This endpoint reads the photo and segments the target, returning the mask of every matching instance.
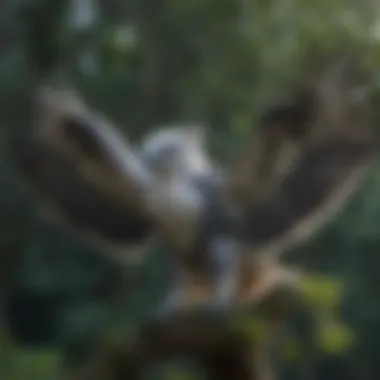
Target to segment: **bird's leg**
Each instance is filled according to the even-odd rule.
[[[206,263],[208,266],[213,289],[211,300],[205,304],[195,305],[187,309],[187,313],[220,313],[232,311],[236,295],[239,266],[239,257],[238,246],[236,242],[232,237],[224,236],[218,236],[213,238],[206,253],[208,255]],[[174,284],[168,294],[158,308],[158,319],[166,319],[182,309],[182,303],[185,297],[188,286],[188,273],[179,265],[174,269],[175,277]]]
[[[232,237],[226,236],[219,236],[212,240],[209,251],[212,277],[214,289],[213,296],[208,308],[212,311],[229,311],[232,309],[236,294],[238,278],[239,264],[239,259],[238,244]]]

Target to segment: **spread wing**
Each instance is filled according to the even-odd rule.
[[[144,195],[153,182],[149,172],[134,154],[127,141],[113,127],[91,111],[73,94],[44,88],[39,93],[35,124],[28,136],[14,140],[11,153],[16,167],[39,198],[41,204],[45,205],[57,220],[73,228],[82,238],[105,245],[110,248],[130,248],[138,246],[152,238],[155,231],[154,224],[145,204]]]
[[[341,67],[336,66],[309,83],[294,95],[291,101],[273,106],[263,117],[261,126],[245,154],[241,156],[235,168],[235,174],[231,174],[230,196],[243,211],[238,228],[238,232],[250,251],[256,252],[259,257],[272,257],[307,238],[340,209],[348,198],[359,186],[367,169],[371,166],[376,150],[376,134],[367,112],[363,99],[354,98],[352,89],[348,85],[346,73]]]

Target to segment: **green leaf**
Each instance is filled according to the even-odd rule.
[[[339,279],[328,276],[307,275],[302,278],[300,285],[300,291],[306,300],[309,300],[311,305],[315,308],[325,310],[331,311],[338,306],[342,295],[342,283]]]
[[[355,341],[355,334],[353,329],[343,323],[333,319],[327,317],[323,317],[319,322],[318,327],[316,333],[316,340],[318,345],[324,353],[331,355],[340,355],[344,353],[352,347]]]

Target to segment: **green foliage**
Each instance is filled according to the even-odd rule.
[[[354,332],[351,328],[344,324],[327,315],[319,315],[317,330],[316,335],[316,339],[318,346],[321,350],[327,354],[332,355],[339,355],[346,352],[346,351],[351,348],[354,342],[355,336]]]
[[[303,277],[299,287],[301,299],[313,317],[313,324],[309,327],[312,331],[312,342],[323,355],[342,355],[350,351],[355,343],[355,332],[344,322],[338,316],[342,298],[342,291],[343,283],[336,278],[329,276],[311,274]],[[251,340],[265,342],[272,326],[271,322],[266,319],[263,313],[257,310],[257,312],[240,314],[232,321],[233,325],[236,330],[245,333]],[[285,361],[292,363],[296,363],[302,360],[303,341],[294,334],[289,333],[279,343],[281,355]]]
[[[341,304],[344,284],[336,278],[330,278],[326,276],[321,276],[309,275],[302,279],[300,288],[301,292],[314,311],[316,320],[315,335],[314,339],[318,347],[325,353],[331,355],[338,355],[344,353],[351,348],[354,343],[355,335],[353,330],[346,324],[337,317]]]
[[[303,277],[300,283],[300,291],[303,295],[316,310],[331,312],[338,307],[341,299],[343,283],[337,279],[339,278],[320,275],[308,275]]]
[[[22,380],[26,378],[43,379],[47,379],[51,380],[56,378],[62,366],[62,354],[56,349],[45,349],[35,350],[23,348],[16,345],[9,339],[5,337],[0,342],[0,351],[1,355],[0,364],[0,372],[2,380]]]

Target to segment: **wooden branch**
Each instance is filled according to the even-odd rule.
[[[145,371],[159,363],[185,358],[193,360],[199,364],[209,380],[269,380],[274,378],[273,369],[269,357],[272,340],[283,323],[292,313],[304,307],[295,288],[286,286],[275,288],[262,302],[250,310],[246,310],[222,316],[184,313],[164,322],[160,321],[154,321],[142,326],[132,341],[125,341],[121,344],[103,345],[96,358],[72,378],[72,380],[136,380],[141,379]],[[256,321],[261,325],[255,333],[254,327]]]

